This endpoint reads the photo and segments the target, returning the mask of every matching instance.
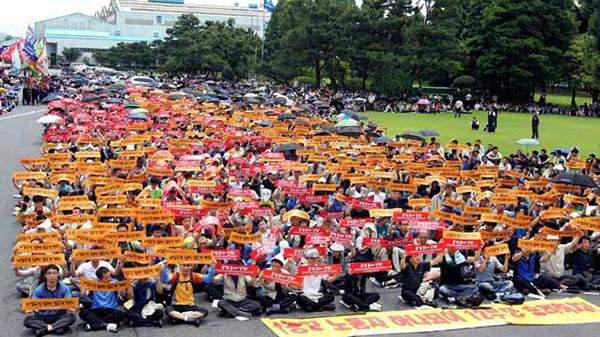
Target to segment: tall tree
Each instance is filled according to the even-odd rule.
[[[408,44],[406,52],[410,60],[410,68],[413,76],[420,84],[425,81],[440,85],[450,85],[454,77],[462,74],[465,62],[464,47],[462,38],[465,25],[467,0],[421,0],[417,2],[419,7],[413,18],[408,34]]]
[[[64,48],[62,52],[62,54],[65,59],[68,63],[71,63],[77,61],[82,54],[80,50],[76,48]]]
[[[406,31],[410,21],[410,16],[414,10],[410,0],[364,0],[359,10],[355,12],[354,24],[350,27],[352,36],[352,52],[349,57],[354,74],[361,79],[363,88],[367,88],[367,79],[371,82],[370,89],[392,95],[410,89],[412,82],[407,71],[406,57],[402,55],[406,47]]]
[[[525,1],[503,0],[493,0],[484,9],[480,24],[471,33],[479,44],[473,53],[481,53],[476,60],[475,69],[479,81],[491,92],[496,93],[504,100],[527,101],[532,99],[535,88],[544,86],[563,77],[562,69],[566,60],[565,56],[575,32],[575,22],[572,10],[573,2],[569,0],[529,0]]]
[[[312,68],[317,86],[321,85],[323,67],[327,66],[337,72],[336,68],[339,63],[339,59],[343,57],[345,48],[349,42],[347,18],[351,17],[351,12],[356,6],[353,0],[288,0],[278,4],[275,14],[277,26],[269,32],[269,37],[275,37],[276,41],[269,41],[269,63],[272,69],[288,60],[296,60],[300,66]],[[272,52],[275,45],[285,51],[284,53]]]

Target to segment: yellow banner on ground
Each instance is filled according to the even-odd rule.
[[[285,318],[277,319],[265,318],[261,320],[276,335],[280,337],[316,336],[341,337],[368,335],[412,333],[450,330],[513,324],[518,325],[550,325],[596,323],[600,322],[600,308],[580,298],[564,299],[532,301],[519,306],[512,306],[500,304],[492,304],[490,308],[468,309],[441,309],[413,310],[382,312],[369,312],[362,315],[334,316],[329,317],[289,319]]]

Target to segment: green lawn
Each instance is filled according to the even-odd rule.
[[[483,112],[476,112],[472,115],[464,115],[459,118],[453,117],[453,113],[429,114],[369,112],[368,115],[372,121],[386,128],[388,136],[392,137],[406,130],[418,131],[424,129],[433,129],[440,134],[439,138],[444,145],[452,138],[456,138],[460,143],[472,142],[479,138],[485,145],[490,144],[498,145],[501,151],[505,154],[512,152],[519,148],[528,151],[545,148],[549,151],[558,147],[570,147],[577,144],[582,154],[600,151],[600,119],[546,115],[540,115],[540,146],[532,146],[526,147],[515,143],[518,139],[531,137],[531,122],[530,115],[517,113],[499,113],[497,133],[491,134],[482,131],[487,121],[487,114]],[[470,126],[473,115],[477,117],[480,121],[481,126],[479,131],[472,131]]]
[[[552,104],[564,106],[571,106],[571,94],[564,92],[558,92],[556,93],[546,93],[546,99],[547,103]],[[576,97],[576,105],[583,105],[584,103],[591,104],[592,102],[591,97],[582,93],[578,93]],[[540,94],[536,93],[534,97],[535,102],[538,102]]]

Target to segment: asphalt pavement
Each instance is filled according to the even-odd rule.
[[[12,272],[10,259],[18,227],[12,214],[15,201],[12,196],[15,192],[11,182],[12,173],[23,169],[19,162],[20,158],[39,155],[41,143],[41,127],[34,121],[42,115],[43,106],[29,107],[20,106],[7,115],[0,117],[0,138],[2,142],[0,150],[0,239],[0,296],[2,308],[0,326],[1,336],[32,336],[22,325],[24,316],[19,310],[19,298],[16,293],[15,286],[16,278]],[[199,336],[217,336],[228,337],[243,336],[247,337],[274,336],[258,319],[242,322],[230,319],[217,318],[216,309],[209,308],[210,314],[199,328],[183,325],[171,326],[167,325],[163,328],[124,328],[117,334],[121,336],[141,336],[145,337],[173,335],[178,337]],[[600,324],[583,324],[579,325],[535,326],[507,326],[412,334],[398,334],[403,336],[436,337],[467,337],[471,336],[484,337],[513,337],[594,336],[598,334]],[[379,292],[382,297],[381,302],[385,311],[410,309],[398,300],[399,289],[384,290],[380,289],[372,289]],[[70,336],[114,336],[109,332],[85,332],[81,326],[76,326]],[[596,305],[600,305],[600,296],[587,295],[582,297]],[[334,313],[327,313],[327,315],[338,315],[349,312],[337,302],[338,310]],[[198,295],[198,303],[206,307],[211,307],[203,295]],[[553,294],[549,298],[560,298],[562,294]],[[300,311],[288,316],[303,316]]]

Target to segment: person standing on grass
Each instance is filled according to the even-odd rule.
[[[454,110],[455,112],[454,117],[460,117],[463,111],[463,103],[461,100],[457,100],[454,105]]]
[[[535,111],[532,116],[531,124],[532,128],[532,138],[534,139],[538,139],[539,137],[539,122],[540,124],[539,116],[539,112],[537,111]]]

